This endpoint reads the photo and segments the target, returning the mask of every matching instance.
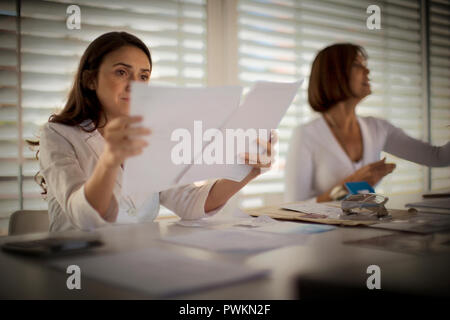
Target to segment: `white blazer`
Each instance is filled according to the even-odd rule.
[[[77,127],[54,123],[47,123],[41,128],[40,139],[39,164],[41,173],[45,180],[47,188],[47,196],[50,224],[50,231],[61,231],[73,229],[89,230],[100,227],[106,226],[111,223],[128,223],[146,221],[153,221],[158,214],[160,203],[184,219],[196,219],[206,216],[204,209],[205,202],[211,188],[216,181],[210,182],[202,186],[187,185],[152,194],[139,208],[135,207],[133,198],[121,196],[121,189],[123,170],[120,167],[113,192],[113,196],[108,210],[104,220],[85,198],[84,184],[92,174],[105,143],[104,138],[97,130],[89,133]],[[221,207],[207,214],[212,215],[221,209]]]
[[[307,200],[315,201],[316,197],[328,190],[363,166],[379,160],[381,151],[387,152],[396,156],[419,164],[436,167],[450,165],[450,142],[440,148],[410,137],[404,131],[394,126],[388,121],[373,117],[357,117],[361,129],[363,144],[363,156],[359,162],[353,162],[346,153],[334,136],[323,117],[320,117],[295,129],[291,138],[286,165],[285,176],[285,201],[289,202]]]

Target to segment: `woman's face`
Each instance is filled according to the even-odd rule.
[[[369,80],[368,76],[370,72],[367,67],[367,61],[359,53],[352,65],[351,69],[350,80],[350,88],[352,92],[357,98],[362,99],[369,95],[371,93],[371,89]]]
[[[108,121],[120,116],[129,115],[130,99],[130,85],[131,81],[149,82],[151,70],[149,60],[145,53],[139,48],[132,46],[124,46],[112,52],[105,56],[100,66],[95,87],[96,93]]]

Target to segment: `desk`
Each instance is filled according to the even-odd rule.
[[[338,283],[350,279],[362,281],[364,286],[368,275],[366,271],[369,265],[378,265],[381,269],[381,289],[392,288],[406,290],[411,293],[443,294],[448,293],[450,258],[449,252],[433,252],[415,254],[349,245],[343,242],[401,233],[368,228],[340,227],[332,231],[311,235],[305,245],[285,247],[252,255],[221,254],[159,241],[157,237],[194,232],[198,229],[182,227],[169,220],[162,220],[156,223],[145,223],[137,225],[114,226],[98,230],[106,246],[93,249],[97,254],[123,251],[154,246],[195,257],[231,261],[254,268],[268,269],[272,272],[268,277],[178,297],[185,299],[298,299],[298,279],[321,279],[328,282]],[[82,290],[70,290],[66,288],[67,273],[49,268],[45,261],[32,259],[9,254],[0,251],[0,298],[43,299],[142,299],[152,298],[142,293],[118,288],[98,281],[82,278]],[[7,241],[32,239],[43,235],[27,235],[0,239],[0,243]],[[78,235],[78,231],[63,232],[64,235]]]

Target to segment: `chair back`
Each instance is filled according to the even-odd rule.
[[[13,213],[10,218],[9,223],[9,228],[8,235],[19,235],[23,234],[32,233],[49,232],[49,219],[47,210],[20,210]]]

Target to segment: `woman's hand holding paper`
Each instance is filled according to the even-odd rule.
[[[103,135],[106,143],[102,156],[105,165],[109,167],[117,167],[123,163],[126,158],[141,154],[144,148],[148,146],[148,142],[142,137],[151,133],[149,128],[130,126],[142,121],[142,117],[138,116],[123,116],[114,119],[109,122],[104,129]]]

